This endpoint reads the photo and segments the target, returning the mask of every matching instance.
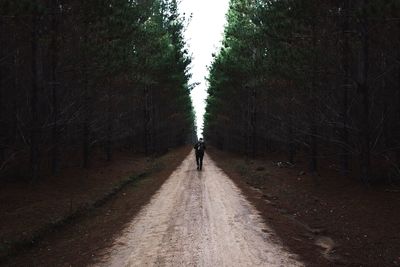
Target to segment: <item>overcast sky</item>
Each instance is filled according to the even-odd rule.
[[[208,74],[207,66],[211,65],[212,59],[212,53],[217,52],[223,37],[223,31],[226,20],[225,16],[228,10],[229,0],[181,0],[179,7],[181,14],[185,13],[185,17],[189,17],[192,13],[192,18],[188,27],[185,33],[186,42],[193,57],[191,73],[193,74],[191,83],[198,82],[202,83],[192,91],[192,99],[197,119],[198,136],[201,136],[203,123],[203,117],[205,110],[205,100],[207,96],[207,86],[205,78]]]

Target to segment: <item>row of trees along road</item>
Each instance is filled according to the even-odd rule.
[[[185,21],[178,13],[176,0],[152,0],[142,1],[120,0],[17,0],[0,0],[0,170],[3,175],[15,167],[30,166],[32,178],[37,179],[42,170],[49,168],[56,175],[67,156],[78,155],[84,168],[90,166],[91,156],[95,148],[103,148],[107,159],[111,160],[114,148],[125,148],[150,154],[164,151],[168,148],[185,143],[194,132],[194,114],[190,98],[189,71],[190,59],[182,36]]]
[[[352,171],[365,183],[389,177],[399,177],[400,149],[400,1],[340,0],[335,1],[291,0],[270,1],[260,0],[231,0],[222,47],[210,67],[208,96],[205,120],[205,135],[209,141],[222,148],[244,153],[253,156],[275,150],[287,153],[288,161],[293,162],[297,151],[307,155],[311,171],[316,172],[323,161],[335,166],[345,175]]]

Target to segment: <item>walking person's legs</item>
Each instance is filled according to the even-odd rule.
[[[199,163],[200,169],[201,170],[202,170],[203,160],[203,158],[204,154],[200,154],[199,157],[200,165]]]
[[[197,170],[201,169],[200,168],[200,156],[197,152],[196,155]]]

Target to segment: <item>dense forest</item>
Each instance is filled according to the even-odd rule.
[[[178,13],[176,0],[154,0],[142,1],[120,0],[103,1],[53,0],[0,0],[0,174],[4,176],[16,169],[30,174],[32,180],[38,179],[43,170],[50,170],[54,175],[59,172],[65,161],[72,159],[80,162],[83,167],[89,167],[93,153],[103,153],[104,159],[111,160],[115,150],[122,149],[143,153],[150,155],[184,143],[191,139],[194,133],[194,114],[190,97],[189,68],[191,61],[183,39],[185,20]]]
[[[244,153],[250,157],[274,152],[285,153],[288,162],[293,163],[302,156],[309,163],[310,171],[316,173],[321,167],[329,165],[344,175],[353,175],[366,184],[379,181],[395,182],[400,177],[400,1],[339,0],[335,1],[295,0],[266,1],[261,0],[231,0],[223,43],[210,68],[209,84],[204,133],[208,141],[222,149]]]

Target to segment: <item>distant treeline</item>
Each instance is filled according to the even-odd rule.
[[[367,183],[377,180],[400,178],[400,1],[339,0],[334,1],[298,0],[266,1],[231,0],[223,44],[210,69],[207,108],[205,118],[205,135],[208,141],[221,148],[245,153],[250,156],[276,151],[287,152],[287,161],[294,162],[297,151],[306,152],[311,171],[317,171],[321,162],[329,162],[345,175],[351,172]]]
[[[149,154],[165,151],[169,148],[185,143],[194,132],[194,114],[190,98],[189,67],[191,59],[186,50],[182,35],[185,21],[178,15],[176,0],[151,0],[141,1],[119,0],[0,0],[0,176],[12,168],[23,168],[24,163],[29,163],[32,179],[37,179],[41,168],[50,168],[55,175],[62,166],[66,154],[81,161],[83,167],[89,167],[92,149],[104,148],[105,158],[111,160],[114,148],[124,148]]]

